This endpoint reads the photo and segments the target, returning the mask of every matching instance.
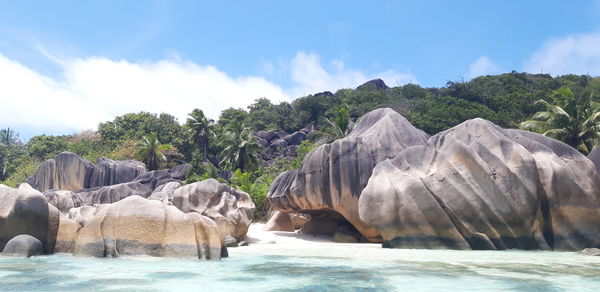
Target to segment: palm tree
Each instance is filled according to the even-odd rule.
[[[191,134],[193,143],[198,147],[203,149],[204,156],[204,160],[208,159],[207,158],[208,152],[208,147],[210,139],[216,135],[212,129],[215,120],[207,119],[202,110],[198,109],[194,109],[188,116],[189,116],[186,122],[186,125]]]
[[[21,143],[17,133],[16,133],[9,127],[5,129],[0,130],[0,144],[2,144],[9,147],[12,146],[17,145]]]
[[[333,120],[326,118],[326,121],[333,127],[334,131],[334,138],[341,138],[347,136],[352,129],[352,126],[350,118],[348,106],[345,104],[335,109],[335,113]]]
[[[135,147],[137,151],[135,155],[137,159],[145,163],[149,170],[156,170],[160,168],[164,167],[167,161],[166,157],[162,151],[167,151],[173,148],[170,144],[161,144],[157,137],[156,133],[152,133],[147,136],[143,136],[141,140],[137,143]]]
[[[256,139],[249,128],[244,125],[243,122],[232,122],[223,134],[221,141],[223,147],[221,164],[230,169],[239,169],[243,172],[247,172],[255,167],[258,161],[257,154],[261,148]]]
[[[544,100],[539,100],[535,103],[545,106],[545,110],[535,113],[530,120],[525,121],[520,124],[520,129],[530,130],[561,141],[566,143],[577,149],[584,154],[588,154],[600,141],[600,104],[592,100],[592,95],[584,95],[576,97],[568,87],[563,87],[553,92],[553,96],[554,105]]]

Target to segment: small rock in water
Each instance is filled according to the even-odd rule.
[[[271,241],[266,242],[269,244],[276,244],[276,241],[271,240]]]
[[[244,241],[241,241],[237,244],[240,246],[248,246],[248,242]]]
[[[599,256],[600,256],[600,248],[586,248],[580,251],[580,253],[584,255]]]
[[[2,254],[7,256],[26,257],[26,258],[43,254],[43,246],[41,241],[33,236],[27,235],[22,234],[15,237],[8,241],[2,253]]]
[[[224,239],[225,245],[228,247],[238,247],[238,242],[234,237],[230,236],[225,236]]]

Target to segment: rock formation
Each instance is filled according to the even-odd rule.
[[[295,231],[295,229],[289,213],[282,212],[278,211],[275,211],[263,228],[263,230],[268,231],[284,231],[291,232]]]
[[[331,144],[323,145],[310,152],[305,158],[300,169],[286,172],[280,175],[273,183],[269,191],[268,199],[274,209],[287,212],[335,212],[340,214],[372,242],[382,241],[379,231],[360,220],[358,213],[358,199],[363,189],[366,185],[376,164],[386,159],[392,158],[407,147],[425,144],[428,138],[427,134],[411,125],[406,119],[391,109],[384,108],[373,111],[363,116],[350,134],[346,137],[335,141]]]
[[[218,225],[221,232],[224,236],[229,235],[235,237],[238,241],[243,239],[247,232],[253,217],[255,206],[250,197],[247,193],[232,188],[214,179],[210,179],[186,185],[176,189],[173,196],[173,205],[186,213],[195,212],[213,219]]]
[[[11,188],[0,184],[0,250],[4,249],[7,242],[16,236],[21,235],[29,235],[38,239],[42,244],[44,253],[52,253],[55,245],[59,222],[59,211],[53,206],[48,203],[45,196],[27,184],[21,184],[18,189]]]
[[[42,192],[53,189],[58,190],[67,190],[76,191],[90,187],[90,176],[94,170],[94,166],[86,160],[73,153],[67,152],[62,152],[53,159],[46,160],[38,169],[35,174],[26,181],[34,188]]]
[[[381,162],[375,168],[367,186],[362,192],[359,202],[360,219],[381,231],[384,241],[384,246],[410,248],[503,249],[539,249],[578,250],[588,247],[600,247],[600,178],[594,164],[576,150],[565,144],[538,134],[517,130],[503,129],[486,120],[474,119],[431,137],[425,145],[408,148],[400,153],[393,159]]]
[[[192,257],[202,259],[219,259],[227,253],[222,237],[214,221],[197,213],[184,213],[175,207],[152,200],[148,200],[138,196],[131,196],[116,203],[110,204],[95,215],[91,219],[79,232],[74,247],[74,254],[101,257],[117,257],[121,255],[143,255],[177,257]]]
[[[2,252],[2,255],[7,256],[25,257],[27,258],[33,256],[42,255],[44,250],[42,242],[38,239],[30,235],[21,234],[15,237],[8,241]]]

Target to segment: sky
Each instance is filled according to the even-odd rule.
[[[95,129],[98,123],[126,113],[143,111],[171,113],[183,123],[193,108],[200,108],[211,118],[218,118],[220,111],[229,107],[246,107],[259,97],[266,97],[274,102],[289,101],[306,94],[355,87],[371,79],[381,78],[391,87],[413,82],[425,87],[442,87],[449,81],[469,80],[477,76],[514,71],[535,73],[600,75],[600,0],[546,1],[426,1],[282,1],[110,1],[56,1],[0,0],[0,128],[12,127],[25,139],[41,134],[69,134],[86,129]]]

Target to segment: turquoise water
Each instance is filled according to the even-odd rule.
[[[221,261],[209,262],[146,257],[134,257],[110,259],[81,258],[63,254],[23,259],[0,257],[0,290],[5,291],[473,291],[600,291],[600,258],[570,253],[507,251],[461,251],[391,250],[383,251],[379,249],[374,255],[379,256],[384,252],[390,257],[370,258],[368,250],[364,250],[360,256],[335,257],[317,256],[302,257],[277,254],[265,255],[231,251],[232,256]]]

